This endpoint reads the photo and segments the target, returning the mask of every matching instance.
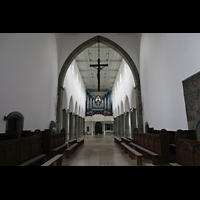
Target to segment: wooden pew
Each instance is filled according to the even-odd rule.
[[[177,163],[184,166],[200,166],[200,141],[196,141],[191,139],[179,138],[177,138],[176,145],[176,149]]]
[[[75,151],[75,149],[76,151],[78,147],[78,143],[74,143],[74,144],[70,146],[65,150],[66,154],[66,158],[69,158],[71,154],[72,155]]]
[[[1,140],[0,143],[0,166],[13,166],[24,165],[22,166],[29,165],[40,165],[45,157],[46,156],[42,154],[42,140],[41,133],[37,133],[39,134],[32,134],[32,136],[14,139]]]
[[[170,166],[182,166],[180,164],[176,163],[169,163]]]
[[[170,154],[169,135],[164,128],[163,128],[159,134],[146,133],[138,132],[138,129],[134,129],[134,144],[138,145],[159,155],[161,163],[165,164],[170,162],[171,159]]]
[[[143,155],[132,148],[128,145],[122,142],[121,145],[123,148],[124,152],[129,154],[129,156],[131,159],[135,159],[135,155],[137,158],[137,165],[142,165],[142,163]]]
[[[69,147],[74,144],[77,143],[77,139],[73,139],[68,141]]]
[[[121,139],[115,136],[114,139],[115,142],[120,145],[122,141],[121,140]]]
[[[121,137],[122,142],[123,142],[128,145],[130,145],[128,144],[132,141],[124,137]]]
[[[54,153],[54,154],[56,153],[51,151],[54,150],[56,148],[65,144],[65,133],[51,133],[49,129],[44,129],[46,130],[42,131],[43,150],[43,153],[49,155],[47,156],[52,157],[52,153]]]
[[[57,167],[58,166],[62,166],[62,158],[63,154],[58,154],[52,158],[40,166],[54,166],[52,165],[56,162]]]
[[[84,144],[84,138],[77,140],[78,146],[78,147],[82,144]]]
[[[24,163],[19,164],[18,166],[31,166],[38,165],[38,162],[40,166],[41,163],[44,163],[44,159],[46,156],[46,154],[40,154],[40,155],[33,158],[24,162]]]
[[[62,145],[57,147],[52,150],[52,156],[54,156],[58,154],[62,154],[65,150],[67,147],[67,143],[66,143]]]
[[[131,146],[135,149],[139,150],[140,152],[141,150],[145,158],[147,153],[149,155],[150,155],[152,159],[152,163],[155,165],[157,165],[161,162],[159,162],[160,158],[158,154],[149,150],[134,143],[130,143],[130,147]]]

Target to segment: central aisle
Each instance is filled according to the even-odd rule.
[[[63,166],[136,166],[136,160],[132,160],[121,150],[119,145],[114,142],[114,138],[113,135],[85,135],[84,138],[85,139],[84,144],[79,147],[78,151],[77,151],[69,158],[65,158],[65,154],[63,157]]]

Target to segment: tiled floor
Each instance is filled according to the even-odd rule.
[[[65,166],[137,166],[136,160],[131,160],[128,155],[124,153],[121,149],[119,145],[114,142],[114,138],[113,135],[85,135],[84,138],[85,139],[84,144],[80,146],[78,150],[69,158],[65,158],[65,154],[63,157],[62,165]]]

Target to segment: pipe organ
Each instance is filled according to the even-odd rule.
[[[105,116],[112,116],[112,92],[113,91],[109,90],[102,96],[98,95],[94,95],[88,90],[86,90],[86,116],[91,116],[97,114],[101,114]]]

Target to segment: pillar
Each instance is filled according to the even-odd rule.
[[[130,109],[130,113],[131,123],[131,137],[134,138],[134,128],[136,128],[136,110],[137,109],[134,108]]]
[[[69,140],[73,139],[74,137],[74,113],[70,112],[69,115]]]
[[[129,118],[129,112],[126,112],[124,116],[125,116],[125,137],[130,137],[130,131]]]
[[[74,116],[75,121],[74,128],[75,129],[74,134],[74,138],[78,138],[78,127],[79,129],[78,124],[78,116],[76,113]]]

